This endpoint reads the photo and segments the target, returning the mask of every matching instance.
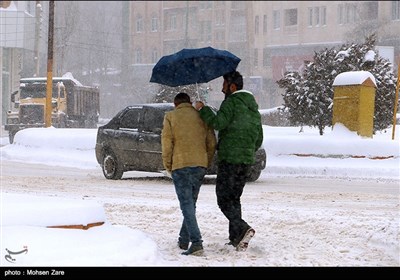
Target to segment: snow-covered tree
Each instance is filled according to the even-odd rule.
[[[294,125],[298,125],[302,126],[308,124],[307,105],[304,101],[305,99],[302,97],[304,96],[301,76],[298,72],[288,72],[282,79],[278,81],[278,85],[287,89],[283,95],[284,105],[285,106],[279,109],[287,112],[290,123]]]
[[[171,87],[164,85],[160,85],[158,92],[154,97],[152,101],[152,102],[159,103],[173,102],[175,95],[179,93],[179,92],[183,92],[187,93],[190,97],[192,102],[196,100],[198,100],[205,101],[205,97],[207,93],[208,89],[203,87],[204,86],[191,84],[192,85],[179,86],[175,87]]]
[[[325,81],[333,81],[336,74],[333,61],[335,51],[332,49],[327,49],[319,54],[315,54],[313,62],[307,62],[308,67],[305,68],[303,73],[304,83],[304,87],[303,89],[304,95],[301,97],[305,99],[306,108],[308,123],[312,126],[318,127],[320,135],[323,135],[324,127],[331,125],[332,115],[332,110],[331,110],[333,98],[333,90],[331,84],[326,83]]]
[[[393,117],[395,100],[396,80],[395,75],[391,69],[392,65],[388,60],[378,56],[376,59],[376,64],[382,67],[376,67],[370,71],[376,80],[377,86],[375,98],[374,128],[374,131],[378,131],[386,129],[393,121]]]
[[[305,61],[305,66],[302,73],[294,72],[287,72],[283,78],[277,82],[280,87],[286,89],[283,95],[284,105],[284,109],[289,111],[291,123],[318,127],[321,135],[323,134],[324,126],[332,126],[333,90],[332,84],[336,76],[341,73],[351,71],[369,71],[375,78],[377,85],[375,99],[374,132],[385,129],[390,125],[393,118],[393,111],[395,99],[395,89],[396,79],[389,61],[380,56],[375,51],[376,35],[374,34],[366,38],[364,44],[345,44],[339,50],[331,49],[325,49],[320,52],[314,54],[313,61]]]

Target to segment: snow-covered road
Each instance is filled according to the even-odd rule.
[[[198,218],[204,241],[205,256],[197,258],[183,258],[176,244],[177,234],[181,221],[181,215],[177,199],[171,181],[157,174],[133,172],[128,173],[125,179],[116,181],[104,179],[100,168],[96,170],[88,170],[15,162],[3,160],[1,164],[1,186],[3,192],[33,194],[93,200],[103,204],[107,218],[113,224],[126,225],[133,229],[141,230],[152,237],[158,245],[160,251],[167,261],[178,262],[184,266],[400,266],[399,241],[399,188],[398,181],[370,179],[366,180],[301,178],[289,177],[271,177],[265,172],[257,182],[247,184],[242,199],[243,216],[245,220],[255,228],[256,233],[246,254],[241,254],[225,244],[227,240],[227,221],[218,208],[215,197],[213,177],[209,177],[201,190],[197,207]]]

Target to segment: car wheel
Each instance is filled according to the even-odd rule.
[[[253,166],[250,170],[248,175],[246,179],[247,182],[253,182],[257,180],[260,176],[262,171],[258,166]]]
[[[267,157],[265,149],[259,149],[256,153],[256,163],[253,165],[252,165],[248,175],[246,179],[247,182],[253,182],[257,180],[260,176],[262,172],[262,171],[264,168],[265,170]]]
[[[121,165],[115,155],[111,152],[106,152],[103,159],[102,170],[104,175],[106,179],[110,179],[117,180],[122,178],[123,173],[123,169]]]

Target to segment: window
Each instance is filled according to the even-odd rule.
[[[357,7],[355,3],[348,3],[344,4],[339,4],[338,7],[338,23],[341,24],[345,24],[357,22],[359,21],[359,16],[357,12]]]
[[[172,15],[170,19],[170,22],[171,30],[176,30],[177,28],[177,17],[176,15]]]
[[[313,9],[314,8],[310,7],[308,9],[308,26],[311,27],[313,26]]]
[[[286,9],[285,12],[285,26],[292,26],[297,25],[297,9]]]
[[[65,98],[66,92],[65,85],[64,87],[62,83],[62,87],[60,83],[60,98]],[[59,85],[59,83],[57,83],[57,88]]]
[[[267,19],[267,15],[264,15],[263,18],[263,33],[266,34],[267,32],[267,26],[268,28],[267,23],[268,23]]]
[[[314,16],[315,26],[319,26],[320,24],[320,8],[318,7],[314,7]]]
[[[157,15],[153,15],[151,19],[151,31],[154,32],[158,31],[158,19]]]
[[[392,1],[392,9],[391,7],[392,13],[392,20],[400,20],[400,1]]]
[[[368,20],[374,20],[378,19],[378,1],[371,1],[365,3],[365,14],[363,17],[363,19]]]
[[[167,16],[167,23],[166,30],[168,31],[172,30],[176,30],[177,26],[177,18],[176,14],[171,14]]]
[[[348,5],[345,5],[345,22],[346,24],[352,21],[350,21],[351,19],[351,12]]]
[[[344,24],[344,8],[343,4],[339,4],[338,7],[338,23],[340,24]]]
[[[275,10],[274,12],[273,10],[273,27],[275,30],[280,29],[280,11]]]
[[[141,15],[139,15],[141,14],[137,15],[136,24],[136,32],[138,33],[143,32],[144,28],[143,27],[143,19]]]
[[[144,106],[142,112],[142,131],[145,131],[154,133],[161,134],[165,112],[165,110],[164,109],[160,109]]]
[[[255,34],[259,34],[259,16],[256,16],[255,19],[255,24],[254,22],[255,26],[255,31],[254,29]]]
[[[153,48],[152,51],[151,62],[153,63],[157,63],[158,59],[158,52],[156,48]]]
[[[216,21],[215,21],[217,26],[224,26],[225,24],[225,14],[224,10],[215,10],[215,17]]]
[[[139,108],[134,108],[134,109],[127,111],[122,118],[120,128],[137,129],[139,125],[139,119],[140,113]]]
[[[258,48],[254,49],[254,66],[257,67],[258,65],[258,49],[256,49]]]
[[[356,8],[356,4],[350,3],[346,4],[345,5],[345,14],[344,23],[353,23],[358,21]]]
[[[142,52],[141,48],[137,48],[135,52],[135,63],[137,64],[141,64],[142,62]]]
[[[326,7],[324,6],[320,6],[322,7],[309,7],[308,10],[308,25],[309,27],[316,26],[326,26]],[[341,10],[340,5],[338,6],[339,22],[342,17],[340,14]]]
[[[204,21],[200,23],[200,27],[201,39],[202,42],[211,42],[212,38],[212,34],[211,29],[212,31],[211,25],[211,21]]]
[[[266,48],[264,48],[263,51],[263,65],[264,67],[268,67],[272,66],[272,60],[270,55],[270,51]]]
[[[327,7],[323,6],[321,8],[321,24],[322,26],[326,26],[326,8]]]

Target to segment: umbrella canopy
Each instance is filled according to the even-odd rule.
[[[163,56],[153,68],[150,82],[157,83],[173,87],[208,82],[232,71],[235,71],[241,59],[228,51],[224,50],[215,49],[211,47],[204,47],[206,48],[188,49],[183,49],[180,51],[171,55]]]

